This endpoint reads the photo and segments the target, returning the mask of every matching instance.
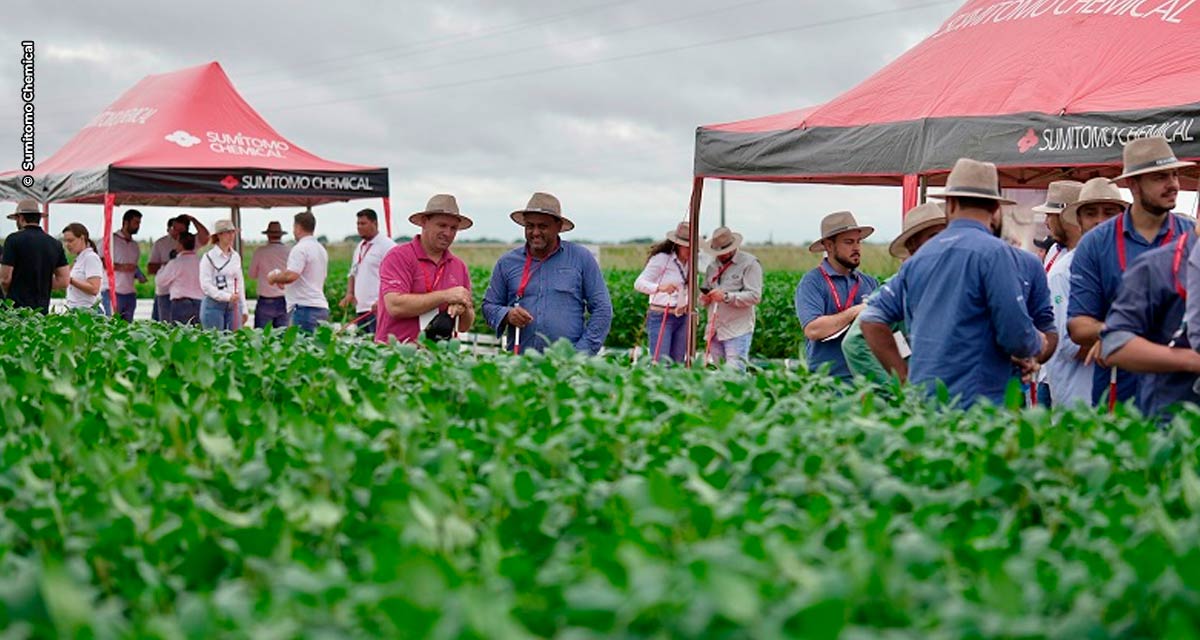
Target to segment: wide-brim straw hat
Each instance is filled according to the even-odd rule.
[[[236,228],[231,220],[227,219],[223,219],[217,221],[211,235],[214,237],[227,232],[235,232]]]
[[[264,235],[286,235],[286,233],[282,228],[280,221],[271,221],[268,225],[266,230],[261,233]]]
[[[1078,200],[1080,191],[1084,183],[1072,180],[1052,181],[1048,186],[1046,201],[1041,205],[1032,207],[1032,211],[1049,215],[1061,214],[1067,206]]]
[[[945,214],[943,205],[939,203],[927,202],[908,211],[904,216],[902,233],[889,244],[889,253],[896,258],[905,259],[911,255],[906,245],[908,240],[930,227],[941,225],[946,225],[948,221]]]
[[[686,247],[690,247],[690,226],[689,222],[685,221],[679,223],[676,228],[666,234],[666,239],[677,245]]]
[[[1165,137],[1155,136],[1132,140],[1125,145],[1123,152],[1123,173],[1112,180],[1113,182],[1140,175],[1194,166],[1194,162],[1178,160]]]
[[[702,245],[702,249],[707,253],[716,257],[726,255],[735,251],[742,246],[744,239],[741,234],[733,232],[728,227],[719,227],[713,233],[711,240]]]
[[[46,214],[42,211],[38,202],[32,199],[23,199],[18,202],[16,208],[13,212],[6,217],[11,220],[15,220],[25,213],[36,213],[44,217]]]
[[[473,226],[473,220],[461,213],[455,196],[448,194],[436,194],[428,200],[426,208],[409,216],[409,222],[417,226],[422,226],[425,218],[434,215],[447,215],[456,217],[458,221],[458,230],[464,230]]]
[[[944,191],[938,194],[931,194],[929,198],[944,199],[956,197],[975,198],[994,200],[1002,204],[1015,205],[1015,201],[1003,197],[1000,192],[997,168],[993,163],[979,161],[967,158],[960,158],[955,164],[948,178]]]
[[[1109,203],[1118,205],[1125,209],[1131,203],[1123,199],[1120,189],[1108,178],[1098,177],[1087,181],[1083,186],[1077,200],[1066,207],[1062,214],[1063,221],[1076,227],[1080,226],[1078,219],[1078,209],[1084,205]]]
[[[840,211],[828,215],[823,218],[821,224],[821,238],[811,244],[809,248],[810,252],[819,253],[824,251],[823,241],[845,232],[858,230],[862,232],[861,239],[865,239],[876,230],[872,227],[859,225],[851,211]]]
[[[526,207],[509,214],[512,220],[521,226],[525,226],[525,214],[541,214],[553,217],[561,221],[562,225],[561,232],[571,231],[575,226],[573,222],[562,214],[561,204],[558,198],[551,194],[543,192],[536,192],[531,197]]]

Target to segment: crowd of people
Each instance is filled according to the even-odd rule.
[[[1124,171],[1116,178],[1052,182],[1040,207],[1053,240],[1042,259],[1001,239],[1002,206],[1016,204],[1002,195],[995,165],[965,157],[956,163],[942,192],[908,212],[888,252],[904,262],[896,275],[884,283],[860,271],[863,242],[875,232],[846,210],[825,216],[810,251],[825,256],[795,287],[795,311],[804,335],[807,366],[848,382],[896,378],[933,390],[940,384],[963,407],[983,399],[1002,404],[1014,379],[1025,386],[1028,403],[1049,406],[1106,405],[1132,399],[1145,414],[1166,415],[1180,403],[1200,401],[1195,389],[1200,357],[1189,345],[1200,344],[1200,305],[1187,303],[1187,271],[1200,269],[1200,254],[1192,255],[1195,221],[1172,212],[1180,189],[1179,170],[1194,164],[1178,160],[1164,137],[1129,141],[1124,150]],[[357,212],[358,242],[340,304],[356,311],[352,324],[381,343],[447,339],[474,326],[478,310],[509,352],[522,353],[565,339],[582,353],[598,354],[610,329],[614,309],[598,262],[588,249],[560,237],[576,227],[553,194],[538,192],[509,218],[524,230],[525,243],[499,257],[477,311],[467,265],[451,251],[458,233],[474,225],[451,194],[437,194],[408,219],[420,232],[400,245],[380,234],[377,214],[370,208]],[[691,229],[685,221],[654,245],[633,287],[649,298],[645,321],[647,349],[655,363],[688,361],[689,295],[698,289],[697,307],[707,311],[704,361],[746,369],[763,289],[763,270],[756,257],[742,249],[743,236],[723,226],[701,240],[705,266],[691,264]],[[168,234],[154,243],[147,268],[156,281],[153,319],[227,330],[249,324],[246,289],[232,221],[219,220],[211,232],[193,217],[185,214],[168,221]],[[61,242],[42,231],[38,203],[23,200],[12,215],[22,227],[4,244],[0,281],[13,305],[48,310],[51,289],[66,289],[66,307],[109,314],[109,280],[87,228],[75,222],[63,229]],[[325,292],[329,255],[315,237],[316,218],[308,211],[295,214],[290,247],[277,220],[262,231],[269,241],[255,250],[246,276],[258,282],[254,327],[294,325],[309,333],[331,316]],[[129,209],[112,239],[115,315],[132,321],[139,258],[140,211]],[[1118,182],[1128,187],[1133,201],[1124,200]],[[63,247],[77,257],[69,267]]]

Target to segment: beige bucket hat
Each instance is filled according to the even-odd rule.
[[[1048,186],[1046,202],[1041,205],[1032,207],[1032,211],[1049,215],[1061,214],[1066,207],[1078,199],[1083,183],[1071,180],[1052,181]]]
[[[896,258],[905,259],[911,255],[906,245],[908,240],[928,228],[939,225],[948,224],[943,205],[939,203],[928,202],[911,209],[904,216],[902,233],[889,244],[889,253]]]
[[[211,236],[216,236],[228,232],[235,232],[236,228],[231,220],[227,219],[217,220]]]
[[[955,197],[984,198],[997,201],[1002,204],[1015,205],[1015,201],[1002,197],[1000,192],[997,168],[993,163],[979,161],[967,158],[960,158],[955,164],[947,180],[945,189],[942,193],[930,195],[929,198],[945,199]]]
[[[690,226],[689,222],[685,221],[679,223],[675,229],[666,234],[666,239],[677,245],[686,247],[690,246]]]
[[[37,213],[45,217],[46,213],[43,213],[37,201],[32,199],[23,199],[18,202],[16,208],[13,213],[10,214],[6,217],[11,220],[15,220],[23,214],[26,213]]]
[[[562,215],[561,204],[558,198],[551,194],[542,192],[536,192],[531,197],[525,208],[512,212],[510,216],[518,225],[525,226],[525,214],[531,213],[549,215],[562,221],[562,232],[571,231],[575,226],[573,222]]]
[[[1126,144],[1123,150],[1123,173],[1112,180],[1113,182],[1140,175],[1194,166],[1194,162],[1178,160],[1165,137],[1156,136],[1132,140]]]
[[[456,217],[459,221],[458,230],[464,230],[473,226],[473,221],[461,213],[455,196],[448,194],[436,194],[429,199],[425,209],[410,215],[409,220],[413,225],[422,226],[424,218],[433,215],[447,215]]]
[[[1106,203],[1116,204],[1124,208],[1129,206],[1130,202],[1123,199],[1120,189],[1108,178],[1098,177],[1087,181],[1083,186],[1077,200],[1066,207],[1062,214],[1063,221],[1074,226],[1080,226],[1078,219],[1078,210],[1082,205]]]
[[[717,257],[731,253],[742,246],[744,239],[741,234],[733,232],[728,227],[718,227],[713,233],[711,240],[704,244],[702,248],[705,252]]]
[[[814,253],[824,252],[823,241],[845,232],[857,230],[862,231],[862,239],[868,238],[875,230],[872,226],[859,226],[852,212],[846,211],[840,211],[829,214],[822,219],[821,226],[821,238],[811,244],[809,250]]]

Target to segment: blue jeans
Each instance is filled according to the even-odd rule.
[[[255,311],[254,328],[260,329],[266,326],[271,326],[277,328],[285,328],[288,324],[288,316],[285,298],[281,296],[275,297],[264,297],[260,296],[257,300]]]
[[[370,336],[374,336],[377,326],[377,317],[374,313],[367,316],[355,324],[360,335]]]
[[[656,352],[659,360],[664,361],[684,362],[686,356],[687,346],[687,315],[677,316],[674,313],[650,310],[647,320],[648,352],[653,359]],[[666,314],[666,320],[664,326],[663,319]]]
[[[154,303],[152,311],[152,320],[165,322],[169,322],[173,320],[173,315],[171,312],[171,299],[169,294],[156,295],[154,299]]]
[[[137,304],[137,298],[136,293],[122,294],[116,293],[117,309],[117,315],[128,322],[133,322],[135,312]],[[112,316],[113,312],[110,299],[110,294],[108,290],[101,291],[102,305],[106,316]]]
[[[302,306],[296,306],[291,313],[291,325],[299,327],[303,331],[310,333],[314,332],[318,324],[329,319],[329,310],[325,308]]]
[[[219,301],[206,296],[200,303],[200,323],[206,329],[230,330],[234,329],[234,318],[237,311],[237,305]]]
[[[200,316],[202,304],[201,300],[186,298],[181,298],[172,301],[169,308],[171,315],[162,321],[170,321],[179,324],[195,325],[200,324]]]
[[[709,352],[717,362],[723,361],[738,370],[745,371],[748,364],[748,356],[753,336],[752,332],[721,341],[714,338]]]

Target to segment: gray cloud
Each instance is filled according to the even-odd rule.
[[[404,212],[415,210],[435,191],[453,191],[478,220],[472,235],[513,238],[519,233],[505,215],[538,189],[557,192],[578,223],[577,237],[610,240],[663,233],[683,214],[688,199],[695,126],[794,109],[828,100],[860,81],[930,33],[957,7],[954,1],[913,10],[916,0],[853,0],[842,3],[789,2],[784,0],[622,2],[614,0],[552,6],[531,0],[500,3],[462,0],[436,3],[255,3],[218,1],[189,6],[142,2],[107,6],[59,2],[21,3],[0,28],[14,64],[0,65],[0,125],[13,132],[11,144],[0,147],[0,162],[11,168],[19,163],[18,41],[32,38],[38,45],[38,154],[46,158],[92,117],[143,76],[218,59],[248,101],[283,135],[323,158],[390,167],[397,234],[408,232]],[[729,222],[755,241],[802,242],[814,236],[821,216],[834,209],[851,208],[888,238],[899,230],[899,189],[731,183],[727,193]],[[319,227],[333,238],[353,233],[353,213],[363,202],[319,208]],[[55,225],[77,219],[99,230],[98,207],[55,206]],[[707,185],[702,226],[716,227],[717,184]],[[173,211],[145,209],[147,234],[157,235]],[[289,215],[290,211],[245,212],[249,228]],[[842,21],[755,38],[754,33]],[[890,10],[890,15],[856,20],[848,17]],[[204,221],[224,216],[221,211],[200,211]]]

